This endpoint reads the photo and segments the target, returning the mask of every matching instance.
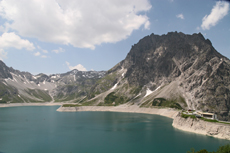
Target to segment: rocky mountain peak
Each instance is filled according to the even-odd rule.
[[[0,78],[11,78],[12,80],[12,75],[10,73],[10,69],[6,66],[4,62],[0,60]]]
[[[145,37],[132,47],[125,60],[123,65],[128,71],[126,75],[129,79],[129,83],[137,83],[140,85],[144,85],[151,81],[154,82],[159,78],[166,77],[178,77],[196,61],[195,69],[198,69],[206,62],[214,57],[225,58],[217,52],[212,46],[211,42],[205,39],[201,33],[191,35],[187,35],[182,33],[170,32],[166,35],[161,36],[153,34]]]

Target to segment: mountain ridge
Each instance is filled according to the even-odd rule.
[[[7,91],[8,97],[12,94],[15,98],[14,103],[18,100],[21,102],[30,102],[32,98],[37,102],[42,102],[49,101],[58,102],[63,101],[76,103],[80,105],[85,105],[114,106],[126,103],[128,105],[137,105],[141,107],[170,107],[180,109],[192,109],[215,113],[217,114],[220,120],[230,120],[229,116],[230,102],[230,60],[216,51],[209,39],[205,39],[201,33],[189,35],[179,32],[170,32],[163,35],[158,35],[152,34],[141,39],[135,44],[131,48],[125,59],[120,62],[108,71],[88,71],[86,72],[74,70],[61,74],[53,74],[49,75],[41,74],[35,76],[27,72],[21,72],[8,67],[2,62],[0,62],[0,83],[3,93],[0,93],[1,97]],[[5,102],[9,102],[9,99],[5,98]]]

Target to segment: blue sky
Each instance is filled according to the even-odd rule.
[[[21,71],[27,71],[33,74],[43,73],[50,74],[66,72],[76,68],[80,70],[108,70],[125,58],[132,45],[136,43],[142,38],[152,33],[160,35],[173,31],[182,32],[186,34],[191,34],[201,32],[205,38],[210,39],[214,47],[218,51],[230,59],[230,3],[225,1],[205,0],[96,0],[19,0],[0,0],[0,59],[10,66]]]

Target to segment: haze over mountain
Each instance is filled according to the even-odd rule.
[[[2,103],[23,102],[65,101],[78,103],[82,105],[108,105],[112,106],[126,103],[130,105],[138,105],[141,107],[165,107],[182,108],[186,109],[188,108],[216,113],[219,120],[230,120],[229,116],[230,100],[230,80],[229,76],[230,70],[230,61],[225,57],[216,51],[209,39],[204,38],[201,33],[191,35],[175,32],[169,32],[168,34],[159,36],[152,34],[141,39],[137,44],[133,45],[125,59],[106,72],[87,71],[83,72],[75,70],[62,74],[56,74],[50,75],[40,74],[35,76],[27,72],[21,72],[8,67],[2,62],[0,66],[1,88],[0,98]]]

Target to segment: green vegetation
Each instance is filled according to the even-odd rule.
[[[230,123],[226,122],[219,121],[218,123],[226,124],[230,124]]]
[[[97,99],[93,99],[93,100],[80,103],[81,104],[64,104],[61,106],[66,107],[73,107],[86,106],[92,106],[94,104],[96,104],[94,103],[98,100]]]
[[[185,100],[186,99],[181,96],[179,96],[179,101],[182,102],[186,107],[187,105],[187,104]]]
[[[129,92],[136,95],[137,94],[141,91],[142,87],[143,86],[138,86],[140,87],[135,87]]]
[[[209,122],[216,122],[226,124],[230,124],[230,123],[223,122],[211,119],[209,119],[201,117],[200,119],[199,117],[199,119]],[[181,113],[181,117],[186,118],[186,119],[189,118],[197,119],[197,117],[194,115],[192,115]]]
[[[76,107],[81,106],[83,105],[75,104],[63,104],[62,107]]]
[[[69,101],[75,99],[75,94],[73,93],[74,94],[70,94],[66,96],[65,97],[63,93],[59,93],[57,97],[55,97],[55,102]],[[58,99],[58,97],[59,97],[59,98]]]
[[[181,117],[186,118],[190,118],[197,119],[195,115],[190,115],[181,113]]]
[[[96,99],[91,100],[86,102],[81,103],[83,107],[84,106],[92,106],[94,104],[96,104],[94,103],[98,100]]]
[[[199,151],[196,152],[194,148],[191,149],[191,151],[187,151],[187,153],[230,153],[230,144],[226,144],[228,145],[220,146],[216,152],[215,151],[211,152],[209,152],[205,149],[203,149]]]
[[[149,107],[151,104],[150,105],[151,101],[152,100],[148,100],[146,101],[142,104],[141,105],[140,107]]]
[[[105,91],[111,88],[113,86],[112,82],[113,83],[116,81],[117,77],[117,73],[114,72],[114,73],[109,74],[100,79],[95,83],[98,85],[99,85],[99,89],[97,89],[96,88],[95,93],[100,93]],[[91,96],[90,98],[92,98]]]
[[[6,84],[0,83],[0,96],[2,99],[1,98],[0,103],[15,102],[23,102],[22,99],[21,100],[18,96],[18,92],[16,88],[9,86],[4,85]]]
[[[115,92],[112,92],[106,96],[104,100],[105,105],[112,105],[113,103],[114,101],[116,106],[117,105],[125,103],[126,101],[124,97],[115,95]]]
[[[180,109],[182,109],[181,105],[179,103],[178,104],[176,100],[168,100],[164,98],[155,98],[152,103],[152,106],[161,106],[173,108]]]
[[[108,104],[101,102],[96,106],[116,106],[111,103]]]
[[[37,102],[41,102],[42,101],[47,102],[51,101],[52,99],[47,91],[36,89],[28,89],[27,92],[28,94],[35,97],[39,99],[41,99],[41,101],[35,101],[33,100],[30,102],[34,102],[32,101]]]
[[[205,121],[212,122],[219,122],[219,121],[211,119],[203,118],[204,117],[200,118]]]

